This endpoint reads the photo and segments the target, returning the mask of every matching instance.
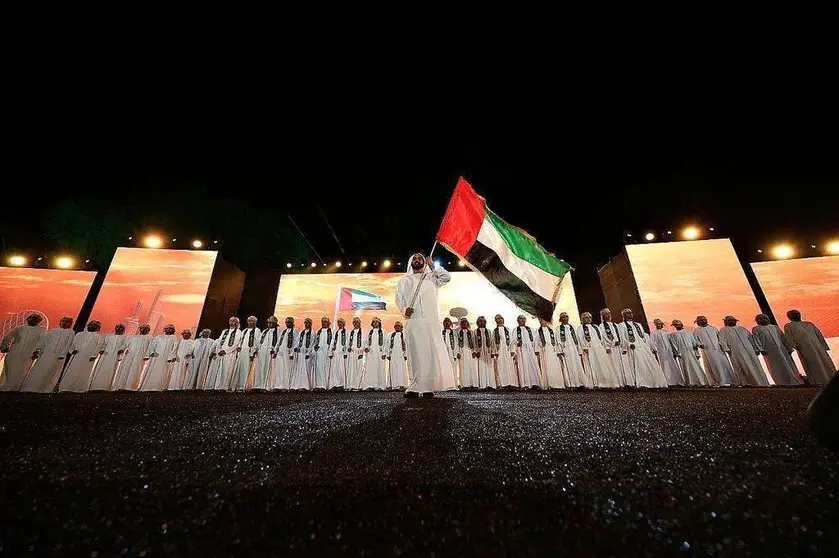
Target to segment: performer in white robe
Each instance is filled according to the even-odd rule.
[[[766,386],[770,385],[760,363],[759,356],[763,349],[758,340],[744,327],[737,325],[738,321],[736,317],[728,315],[724,319],[725,326],[720,331],[719,337],[721,346],[725,352],[729,354],[733,368],[735,372],[735,377],[739,377],[741,384],[751,386]]]
[[[181,390],[186,389],[187,378],[189,374],[190,363],[193,357],[193,349],[195,344],[195,340],[191,339],[191,331],[187,329],[182,331],[181,338],[177,346],[177,350],[171,367],[171,371],[168,383],[167,390]]]
[[[538,338],[537,343],[539,350],[540,367],[544,375],[543,384],[546,389],[565,389],[566,385],[559,353],[560,349],[554,330],[546,320],[540,318],[540,327],[537,331]]]
[[[146,357],[152,338],[149,334],[151,329],[148,324],[142,324],[139,329],[139,334],[128,337],[126,349],[112,385],[112,390],[126,390],[135,391],[139,388],[139,384],[143,371],[148,359]]]
[[[350,332],[347,350],[348,356],[346,382],[346,388],[352,390],[356,390],[360,389],[360,385],[363,378],[364,364],[364,336],[362,331],[360,318],[354,317],[352,322],[353,328]]]
[[[321,318],[321,327],[315,336],[313,351],[314,359],[312,371],[312,390],[323,391],[327,389],[329,373],[331,365],[331,346],[333,338],[333,332],[330,327],[331,323],[328,317]]]
[[[365,364],[360,387],[363,390],[384,390],[387,386],[386,366],[387,348],[386,342],[388,337],[387,332],[383,330],[379,318],[373,318],[371,325],[372,328],[365,337]]]
[[[671,324],[677,330],[670,333],[669,336],[677,358],[681,366],[682,373],[686,380],[688,385],[693,386],[706,386],[710,385],[700,362],[699,347],[699,343],[691,332],[684,330],[683,322],[675,318]]]
[[[280,334],[278,330],[278,319],[274,316],[270,316],[266,321],[266,328],[261,333],[256,350],[256,360],[254,368],[254,378],[252,390],[268,390],[274,374],[277,361],[277,351],[280,338]]]
[[[732,367],[726,354],[721,347],[719,337],[719,332],[715,326],[709,324],[706,316],[700,314],[695,321],[697,326],[693,331],[693,335],[698,342],[705,371],[711,385],[729,386],[737,385]]]
[[[520,388],[517,371],[515,360],[516,350],[515,340],[511,337],[510,329],[504,325],[504,318],[499,314],[495,316],[496,327],[493,331],[493,341],[498,375],[499,387],[504,389]]]
[[[105,337],[105,344],[101,352],[93,372],[93,376],[90,387],[90,391],[106,391],[111,390],[117,369],[120,364],[128,344],[128,338],[124,335],[125,331],[125,326],[120,323],[115,325],[115,333]]]
[[[304,318],[304,329],[300,332],[297,344],[294,350],[294,364],[291,375],[289,385],[289,390],[311,390],[311,376],[314,359],[313,358],[314,339],[315,335],[312,329],[313,321],[309,318]]]
[[[566,384],[570,388],[592,388],[593,384],[589,375],[584,369],[582,362],[582,350],[575,329],[569,324],[569,317],[567,313],[562,312],[559,317],[560,323],[557,329],[557,334],[560,360],[562,364],[563,372]]]
[[[193,345],[189,366],[185,389],[203,389],[209,367],[212,350],[215,340],[210,338],[211,333],[211,329],[203,329]]]
[[[493,355],[494,353],[492,336],[486,326],[488,322],[484,316],[479,316],[476,321],[477,328],[474,333],[476,347],[477,357],[478,389],[496,389],[496,382]]]
[[[758,314],[755,319],[757,326],[752,329],[753,335],[763,348],[763,356],[770,374],[775,384],[781,386],[785,385],[790,386],[801,384],[798,368],[790,355],[794,350],[793,345],[778,326],[770,324],[770,318],[764,314]]]
[[[18,326],[9,331],[0,344],[0,353],[6,354],[3,365],[0,391],[16,391],[20,390],[37,355],[36,351],[44,334],[44,329],[38,325],[43,320],[39,314],[30,314],[26,319],[28,325]]]
[[[453,324],[450,318],[447,317],[443,319],[443,328],[442,333],[443,343],[446,349],[448,355],[451,361],[455,377],[455,385],[460,386],[459,370],[457,356],[458,352],[457,341],[457,333],[453,328]]]
[[[437,334],[440,322],[438,307],[438,289],[450,281],[450,275],[442,266],[438,266],[430,259],[418,253],[411,257],[406,275],[400,279],[397,285],[396,304],[402,314],[407,319],[404,332],[408,351],[409,368],[411,372],[410,383],[406,390],[405,397],[417,397],[420,393],[425,397],[431,397],[435,391],[455,389],[455,374],[441,336]]]
[[[393,390],[400,390],[405,388],[408,384],[407,353],[407,347],[403,331],[403,326],[402,322],[398,321],[394,325],[394,332],[391,333],[387,349],[388,349],[387,358],[389,365],[389,388]]]
[[[539,348],[534,337],[532,329],[526,325],[526,317],[520,314],[517,319],[518,325],[513,331],[514,342],[516,343],[516,358],[523,389],[541,389],[541,371],[539,365]]]
[[[175,325],[167,324],[164,328],[164,333],[154,337],[149,346],[147,354],[148,361],[145,372],[140,384],[140,391],[162,391],[167,388],[170,375],[174,366],[180,340],[175,334]]]
[[[347,372],[349,338],[345,327],[346,323],[343,318],[337,318],[337,329],[335,333],[329,355],[331,362],[329,370],[328,389],[338,391],[342,391],[345,385]]]
[[[612,314],[610,308],[605,308],[600,311],[601,322],[597,328],[600,330],[606,351],[612,361],[614,369],[618,375],[620,382],[622,386],[634,385],[634,382],[627,382],[627,371],[630,367],[628,356],[628,352],[623,349],[621,338],[620,328],[612,320]]]
[[[633,321],[633,311],[627,308],[622,311],[623,322],[620,326],[624,348],[628,353],[632,375],[635,381],[635,387],[658,388],[667,388],[666,378],[654,355],[654,350],[650,347],[647,337],[640,324]]]
[[[685,386],[685,381],[675,356],[675,352],[669,334],[664,328],[664,322],[658,318],[653,321],[656,329],[650,333],[649,338],[650,343],[655,349],[659,360],[659,364],[663,371],[667,380],[668,386]]]
[[[610,342],[603,339],[599,328],[592,324],[592,317],[590,313],[586,312],[581,315],[581,324],[577,331],[577,338],[583,352],[582,357],[583,367],[595,387],[609,389],[620,388],[622,384],[616,371],[612,360],[606,352],[606,348],[610,346]]]
[[[257,321],[256,316],[249,316],[247,320],[248,327],[242,331],[242,336],[240,349],[230,386],[231,391],[243,391],[247,389],[250,376],[255,363],[256,357],[259,347],[259,341],[261,334],[260,328],[256,327]]]
[[[299,332],[295,330],[294,318],[289,316],[285,320],[286,328],[280,333],[280,338],[277,344],[277,361],[275,367],[275,376],[273,384],[269,383],[274,390],[288,390],[290,385],[291,378],[294,367],[295,348],[299,339]]]
[[[65,316],[60,319],[59,327],[47,332],[42,336],[37,349],[38,357],[22,386],[21,391],[29,392],[52,393],[60,377],[75,335],[72,329],[73,319]]]
[[[214,344],[212,349],[214,357],[211,361],[207,378],[204,388],[206,390],[228,390],[235,370],[238,355],[241,349],[243,334],[239,327],[239,320],[236,316],[229,318],[229,328],[223,331]]]
[[[478,389],[479,383],[478,379],[477,360],[479,354],[476,349],[476,341],[469,322],[465,317],[460,320],[460,328],[458,332],[458,352],[457,357],[460,370],[460,383],[461,389]]]
[[[790,341],[798,352],[808,382],[815,385],[826,385],[836,373],[836,369],[828,353],[830,349],[821,331],[811,322],[803,321],[799,310],[791,310],[786,313],[790,323],[785,325],[784,330]]]
[[[74,338],[73,344],[70,351],[71,356],[64,373],[59,384],[59,392],[88,392],[93,367],[96,360],[105,343],[105,336],[100,333],[101,325],[99,321],[94,320],[87,324],[87,331],[77,333]]]

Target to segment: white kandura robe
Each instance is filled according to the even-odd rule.
[[[672,332],[669,335],[670,339],[680,363],[682,372],[690,386],[706,386],[710,385],[705,373],[700,363],[699,350],[699,345],[696,339],[691,332],[683,329]]]
[[[314,361],[312,371],[312,379],[311,383],[312,389],[324,390],[327,389],[329,372],[331,365],[331,361],[330,357],[333,334],[331,328],[320,328],[316,334],[313,349]]]
[[[234,373],[242,337],[242,331],[237,328],[229,328],[223,331],[215,342],[212,350],[215,357],[210,363],[208,375],[204,388],[206,390],[228,390]],[[220,354],[223,350],[224,354]]]
[[[554,330],[549,326],[541,326],[537,330],[537,337],[536,341],[539,348],[539,356],[541,369],[544,374],[543,383],[546,389],[562,389],[566,388],[566,384],[563,374],[562,365],[559,354],[559,344]]]
[[[496,384],[493,355],[494,354],[492,334],[487,328],[477,328],[474,332],[474,337],[476,344],[476,351],[479,355],[476,361],[477,365],[478,383],[478,387],[482,389],[496,389]]]
[[[346,329],[338,329],[335,332],[330,350],[331,364],[329,368],[328,389],[339,388],[343,389],[346,381],[348,356],[347,350],[349,341],[349,334]]]
[[[56,386],[66,361],[66,357],[72,345],[75,333],[71,328],[64,329],[56,328],[42,335],[38,346],[39,357],[30,370],[21,390],[27,392],[51,393]]]
[[[32,357],[38,347],[44,332],[43,327],[24,325],[13,328],[0,342],[0,347],[8,351],[3,362],[2,378],[0,391],[19,391],[22,386],[33,363]]]
[[[125,350],[128,344],[128,337],[124,335],[111,334],[105,337],[105,345],[93,371],[93,376],[89,390],[106,391],[110,390],[116,374],[117,369],[123,358]]]
[[[384,329],[377,330],[373,329],[365,335],[364,339],[366,360],[360,388],[382,390],[387,388],[386,363],[388,334]],[[377,331],[381,331],[382,335],[380,340]]]
[[[347,353],[346,388],[353,390],[359,389],[363,378],[364,364],[363,358],[364,354],[363,350],[364,346],[364,332],[360,329],[352,329],[349,333],[347,344]]]
[[[705,326],[697,326],[692,333],[700,346],[701,355],[706,374],[711,385],[736,385],[733,370],[726,354],[721,347],[719,337],[719,332],[715,326],[709,324]]]
[[[791,322],[785,325],[784,330],[790,341],[798,352],[805,373],[809,382],[816,385],[826,385],[837,371],[828,353],[829,347],[822,333],[812,322],[801,321],[799,322]]]
[[[76,334],[70,352],[76,351],[76,354],[72,356],[59,386],[59,392],[87,392],[89,387],[94,360],[105,344],[105,336],[98,332],[83,331]]]
[[[406,318],[404,332],[408,351],[409,367],[411,373],[410,384],[406,387],[407,392],[420,393],[456,389],[455,373],[439,331],[441,321],[438,309],[438,289],[450,282],[450,275],[442,266],[436,265],[433,271],[429,271],[426,265],[423,273],[413,273],[409,266],[407,273],[397,284],[396,303],[403,316],[413,300],[414,312],[410,318]],[[414,292],[418,293],[414,302]]]
[[[180,339],[175,356],[175,360],[172,364],[167,390],[178,390],[187,389],[186,385],[191,361],[193,357],[193,351],[195,343],[195,339]]]
[[[739,377],[740,383],[752,386],[766,386],[770,385],[763,370],[758,356],[762,349],[759,343],[745,327],[739,326],[724,326],[719,333],[720,344],[723,350],[729,354],[736,378]]]
[[[294,329],[285,328],[280,333],[280,338],[277,344],[277,357],[275,367],[275,375],[272,384],[269,379],[269,385],[275,390],[288,390],[294,365],[294,349],[296,348],[299,337],[299,332]]]
[[[188,371],[185,389],[203,389],[207,374],[212,350],[215,340],[208,338],[198,337],[195,341],[193,345]]]
[[[408,384],[407,346],[403,332],[399,332],[393,331],[390,336],[387,349],[389,350],[387,354],[389,365],[388,381],[390,389],[404,389]]]
[[[457,333],[458,341],[458,360],[460,375],[460,384],[461,388],[478,388],[479,384],[477,365],[477,360],[474,355],[476,351],[476,342],[474,334],[471,330],[461,328]]]
[[[636,387],[667,388],[667,380],[650,347],[645,333],[638,322],[625,321],[620,324],[621,336],[624,348],[630,357],[630,366]]]
[[[495,356],[498,372],[499,387],[519,387],[519,383],[515,361],[515,350],[516,344],[511,331],[505,326],[497,326],[493,331]]]
[[[277,348],[281,335],[279,328],[269,328],[262,331],[258,343],[256,350],[256,359],[254,369],[254,381],[251,389],[268,390],[274,373],[277,361]]]
[[[776,385],[797,385],[801,383],[797,367],[790,354],[794,349],[791,342],[778,326],[772,324],[763,326],[755,326],[752,330],[752,334],[760,343],[763,348],[765,361],[770,374]]]
[[[117,371],[116,376],[112,385],[112,390],[126,390],[135,391],[138,389],[143,370],[147,361],[144,360],[147,354],[149,346],[152,340],[152,336],[138,334],[129,337],[127,347]]]
[[[447,353],[451,361],[456,386],[460,386],[459,371],[457,356],[458,350],[457,331],[453,329],[444,329],[442,331],[442,340]]]
[[[607,339],[605,344],[599,329],[594,324],[581,324],[577,330],[577,337],[583,352],[582,358],[584,370],[588,372],[588,376],[592,379],[595,387],[602,388],[619,388],[622,384],[618,374],[614,367],[613,361],[606,352],[606,347],[610,345]]]
[[[300,332],[297,345],[295,346],[294,359],[294,364],[289,383],[289,390],[307,390],[311,389],[311,384],[310,379],[314,361],[313,354],[315,331],[305,329]]]
[[[560,357],[568,387],[573,388],[585,387],[586,388],[592,388],[593,384],[589,375],[585,370],[581,359],[582,351],[574,328],[569,324],[560,324],[557,328],[557,337]]]
[[[261,333],[260,329],[255,327],[242,330],[242,337],[239,354],[234,371],[233,377],[231,378],[230,389],[234,391],[245,391],[247,387],[251,371],[255,364],[258,350]]]
[[[675,356],[675,352],[670,340],[669,333],[663,329],[658,329],[651,332],[649,336],[650,343],[656,348],[660,366],[664,372],[668,385],[672,386],[676,385],[681,386],[685,385],[685,381]]]
[[[608,355],[612,361],[613,367],[617,375],[622,386],[635,385],[627,382],[627,371],[629,367],[628,353],[622,347],[620,330],[616,324],[612,322],[602,322],[597,327],[601,333],[604,346]]]
[[[166,389],[171,371],[176,357],[180,339],[175,335],[160,334],[154,337],[148,348],[147,355],[149,358],[143,378],[140,385],[140,391],[162,391]]]
[[[523,388],[541,388],[541,370],[539,366],[538,343],[536,333],[528,326],[515,326],[511,332],[512,340],[515,344],[516,350],[516,358]]]

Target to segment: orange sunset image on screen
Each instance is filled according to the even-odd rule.
[[[349,329],[353,317],[358,316],[362,319],[363,329],[369,328],[372,317],[380,317],[385,329],[391,331],[396,321],[405,321],[395,303],[396,284],[405,273],[361,273],[357,274],[340,274],[282,275],[280,283],[275,313],[282,320],[287,316],[293,316],[301,327],[303,317],[313,318],[317,329],[321,317],[329,317],[333,322],[336,317],[345,318]],[[499,313],[504,317],[508,326],[515,324],[516,317],[522,312],[482,277],[470,271],[451,272],[452,281],[439,290],[440,317],[465,315],[473,325],[479,315],[486,316],[490,327],[494,327],[494,316]],[[562,311],[568,312],[574,322],[579,324],[577,304],[570,272],[563,279],[555,316]],[[537,328],[538,321],[528,316],[528,324]]]
[[[659,318],[669,325],[673,319],[683,320],[686,329],[693,329],[696,315],[705,315],[711,324],[722,328],[724,315],[734,315],[745,325],[751,324],[755,315],[760,313],[759,306],[729,239],[713,239],[696,241],[663,243],[643,245],[630,245],[626,247],[641,299],[651,330],[655,328],[651,320]]]
[[[46,329],[57,327],[60,318],[65,315],[76,318],[95,277],[97,272],[72,270],[15,268],[0,267],[0,326],[2,330],[0,338],[8,331],[19,325],[24,325],[26,315],[33,313],[40,314],[43,320],[40,326]]]
[[[126,334],[135,334],[141,324],[147,323],[152,327],[152,334],[161,333],[166,323],[173,323],[179,332],[184,329],[195,329],[200,318],[217,255],[215,251],[118,248],[90,317],[100,321],[104,332],[111,332],[115,324],[122,323],[126,326]]]

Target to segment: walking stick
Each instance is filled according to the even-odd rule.
[[[418,284],[409,307],[413,309],[414,305],[416,301],[421,287],[424,280],[428,273],[423,273],[420,281]],[[437,241],[435,241],[429,254],[426,258],[431,258],[435,249],[437,245]],[[405,319],[410,319],[409,317]]]

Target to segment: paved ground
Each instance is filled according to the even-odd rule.
[[[761,556],[829,553],[839,548],[839,461],[803,431],[802,416],[815,391],[808,388],[785,389],[675,390],[664,392],[494,394],[454,393],[428,400],[405,401],[399,394],[180,394],[0,395],[0,555],[147,556],[223,555],[283,556],[306,553],[362,555],[435,554],[663,555],[668,554]]]

